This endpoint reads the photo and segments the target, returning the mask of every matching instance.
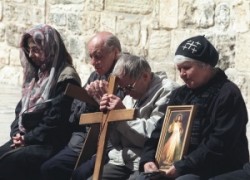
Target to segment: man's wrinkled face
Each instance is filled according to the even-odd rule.
[[[120,89],[124,91],[125,94],[129,95],[135,99],[139,99],[144,95],[147,90],[148,86],[148,82],[147,78],[149,78],[142,75],[138,78],[137,79],[133,79],[127,76],[121,77],[118,78],[118,84]]]
[[[105,43],[100,43],[96,41],[89,42],[88,49],[90,60],[91,65],[95,68],[95,70],[99,75],[103,75],[110,71],[113,65],[114,65],[114,61],[116,61],[116,49],[114,48],[105,47],[104,44]]]

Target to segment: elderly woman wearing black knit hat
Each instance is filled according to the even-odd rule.
[[[249,161],[249,156],[247,139],[246,134],[246,126],[248,119],[246,107],[239,88],[232,82],[227,77],[221,69],[215,67],[218,61],[218,53],[212,44],[203,36],[196,36],[183,41],[178,47],[175,56],[174,61],[182,79],[185,84],[171,93],[170,100],[166,105],[197,105],[197,112],[194,118],[192,127],[189,147],[186,156],[182,159],[173,163],[174,164],[157,179],[175,179],[180,180],[193,179],[207,179],[218,174],[242,168],[243,164]],[[150,173],[153,175],[159,170],[155,161],[155,155],[163,120],[163,117],[160,122],[150,138],[145,144],[140,163],[140,170],[145,172],[139,179],[150,179]]]

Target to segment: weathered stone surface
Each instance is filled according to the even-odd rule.
[[[90,13],[83,13],[82,18],[82,24],[83,32],[88,32],[90,37],[91,36],[92,36],[94,32],[99,31],[100,27],[100,15],[98,14],[93,13],[89,12]],[[111,20],[113,19],[109,20],[109,21],[113,21]]]
[[[87,0],[86,6],[86,10],[93,11],[101,11],[104,9],[104,5],[103,2],[105,1],[101,0]]]
[[[20,68],[21,65],[20,60],[20,56],[19,49],[17,48],[15,49],[11,49],[10,51],[10,55],[9,60],[10,58],[10,63],[8,63],[12,66],[19,66]]]
[[[53,4],[80,4],[84,1],[82,0],[50,0],[50,3]]]
[[[0,2],[0,21],[2,21],[3,15],[3,2]]]
[[[11,66],[8,65],[4,66],[4,67],[0,69],[0,82],[2,83],[14,85],[20,85],[21,83],[22,76],[22,72],[21,67]]]
[[[122,12],[136,14],[148,14],[152,12],[153,10],[153,1],[151,0],[142,0],[144,1],[138,0],[106,0],[105,3],[105,9],[106,9],[110,11]]]
[[[214,19],[213,21],[214,13],[214,8],[215,4],[213,0],[202,1],[200,0],[194,0],[190,1],[188,0],[184,0],[180,2],[180,7],[182,7],[180,10],[180,22],[182,27],[188,27],[191,25],[193,25],[198,28],[208,28],[214,25]]]
[[[176,0],[160,0],[160,10],[159,14],[160,24],[161,27],[170,29],[177,28],[178,22],[178,1]]]
[[[238,86],[242,93],[243,97],[244,98],[246,103],[250,102],[249,101],[248,95],[249,93],[249,83],[248,83],[249,81],[245,78],[248,77],[243,74],[238,72],[236,69],[228,68],[225,72],[229,79],[232,81]]]
[[[140,40],[140,28],[141,30],[140,22],[136,21],[131,21],[131,19],[119,19],[117,23],[117,34],[119,37],[121,42],[126,45],[131,46],[137,46],[139,44]]]
[[[9,59],[9,55],[10,49],[3,46],[0,46],[0,64],[5,65],[9,65],[10,63]]]
[[[7,25],[6,28],[6,37],[9,37],[7,38],[6,39],[7,43],[9,46],[18,47],[19,47],[20,40],[22,35],[25,31],[23,27],[16,26],[15,24],[5,24]]]
[[[233,29],[237,32],[245,32],[249,31],[250,23],[250,2],[247,0],[235,0],[232,2],[233,12],[232,10],[233,22]]]
[[[213,0],[207,0],[205,1],[197,0],[194,5],[194,6],[197,10],[196,11],[195,17],[195,21],[198,26],[198,27],[207,28],[208,28],[214,25],[214,18],[213,20],[214,14],[214,10],[215,4]]]
[[[154,71],[158,71],[162,70],[167,72],[168,76],[181,83],[181,81],[173,64],[174,53],[178,45],[186,38],[197,35],[205,35],[213,43],[220,53],[220,60],[217,66],[230,73],[237,74],[234,80],[240,85],[245,100],[250,104],[249,97],[250,99],[249,89],[242,84],[249,84],[250,78],[249,62],[250,32],[250,0],[171,0],[96,0],[5,0],[0,2],[0,71],[7,71],[3,69],[6,65],[12,67],[20,67],[14,70],[22,72],[20,64],[18,47],[22,33],[33,25],[40,23],[47,23],[53,26],[59,31],[63,38],[66,46],[73,58],[74,64],[82,79],[86,78],[92,70],[91,66],[88,62],[88,54],[86,50],[86,44],[91,36],[98,31],[109,31],[117,35],[121,42],[123,51],[127,51],[147,58]],[[11,81],[21,83],[20,77],[10,76]],[[15,77],[20,80],[12,80]]]
[[[50,22],[56,25],[57,26],[65,26],[67,22],[67,18],[65,13],[51,13],[49,18]]]
[[[171,38],[171,34],[169,32],[165,31],[153,31],[149,38],[149,46],[148,55],[149,59],[153,60],[157,62],[157,61],[161,61],[165,60],[169,53],[170,47]]]
[[[21,24],[25,24],[29,25],[33,23],[43,23],[45,18],[44,9],[39,7],[35,6],[29,8],[28,9],[26,4],[18,3],[14,4],[9,3],[5,3],[4,10],[5,15],[4,18],[5,18],[9,21],[15,21],[20,23]]]
[[[6,41],[5,40],[5,28],[4,24],[0,24],[0,42]]]
[[[250,43],[250,33],[246,33],[242,34],[238,34],[235,46],[236,47],[235,62],[235,68],[240,71],[247,72],[249,72],[249,65],[250,55],[249,51]]]
[[[229,28],[230,22],[230,8],[228,3],[221,3],[217,5],[215,11],[215,25],[217,29],[221,31],[225,31]]]
[[[219,59],[218,65],[221,69],[225,70],[229,68],[234,68],[235,66],[235,48],[236,38],[234,34],[219,34],[217,38],[216,47],[219,53]]]

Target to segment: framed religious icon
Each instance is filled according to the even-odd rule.
[[[156,160],[159,166],[160,171],[161,170],[167,169],[176,161],[182,159],[183,155],[185,155],[189,144],[191,129],[193,119],[196,112],[196,106],[192,105],[182,105],[180,106],[168,106],[166,112],[165,117],[162,128],[156,153]]]

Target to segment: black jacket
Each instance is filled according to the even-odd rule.
[[[22,118],[23,124],[27,131],[24,135],[25,143],[27,145],[52,145],[55,149],[59,149],[66,145],[71,135],[72,129],[71,125],[68,120],[70,115],[70,108],[73,101],[73,98],[64,95],[64,92],[68,83],[71,83],[80,86],[79,83],[72,79],[70,79],[60,82],[56,85],[55,96],[51,97],[51,101],[47,103],[47,109],[43,112],[39,112],[23,113]],[[15,111],[16,117],[11,126],[10,136],[13,137],[15,134],[20,133],[18,126],[18,117],[20,113],[21,109],[21,100],[17,105]]]
[[[226,172],[242,168],[243,164],[249,161],[248,144],[246,134],[246,126],[248,119],[246,107],[240,91],[236,85],[227,79],[227,78],[223,71],[219,70],[215,77],[212,79],[204,86],[194,90],[189,89],[185,85],[175,90],[171,95],[169,105],[192,105],[194,104],[198,106],[197,113],[194,120],[191,132],[190,143],[187,154],[183,159],[175,162],[174,165],[177,170],[181,175],[191,173],[199,175],[203,179]],[[155,155],[163,120],[163,118],[158,125],[151,138],[146,142],[144,150],[141,157],[140,170],[143,171],[143,166],[146,162],[155,161]]]

